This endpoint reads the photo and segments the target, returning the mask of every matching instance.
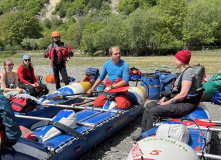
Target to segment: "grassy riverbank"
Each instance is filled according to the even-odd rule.
[[[169,70],[174,73],[178,71],[174,67],[174,59],[175,61],[174,55],[170,55],[166,56],[159,56],[137,57],[121,57],[126,61],[127,61],[130,67],[136,67],[142,70],[149,70],[146,72],[154,72],[154,70],[159,69],[164,69]],[[192,56],[190,64],[193,65],[200,63],[200,64],[205,66],[207,75],[208,74],[212,74],[213,75],[221,72],[220,63],[221,65],[220,59],[221,61],[221,50],[211,50],[207,51],[194,51],[192,52]],[[7,58],[11,58],[14,62],[16,67],[17,66],[22,63],[22,57],[25,53],[26,54],[30,55],[32,58],[32,62],[35,66],[38,65],[49,65],[51,60],[43,58],[43,52],[45,51],[22,51],[12,55],[9,54],[5,55],[2,53],[0,57],[0,63],[1,63]],[[102,66],[104,62],[110,59],[110,57],[88,57],[84,55],[76,54],[75,56],[70,59],[68,59],[67,66],[71,66],[75,67],[76,66],[84,66],[95,67]]]

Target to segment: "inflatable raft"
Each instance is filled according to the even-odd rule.
[[[213,126],[220,125],[221,122],[215,122],[210,121],[210,116],[205,106],[201,103],[197,109],[193,112],[178,119],[171,119],[165,122],[163,122],[155,127],[147,131],[142,133],[143,139],[137,142],[131,150],[128,156],[127,160],[134,160],[149,159],[160,160],[164,159],[177,160],[177,159],[182,160],[188,160],[186,159],[196,160],[200,158],[204,159],[207,158],[217,159],[221,159],[221,156],[214,155],[210,154],[210,148],[212,133],[216,131],[221,131],[220,129],[214,128],[210,128]],[[170,126],[178,124],[179,128],[174,128]],[[163,129],[159,127],[164,126]],[[187,138],[181,138],[182,136]],[[182,126],[182,129],[179,127]]]
[[[52,104],[69,105],[82,102],[82,99],[79,97],[72,98],[74,97],[73,95],[71,98],[65,97],[66,95],[84,93],[91,88],[91,84],[88,82],[80,82],[78,83],[73,83],[69,85],[63,87],[51,94],[46,95],[46,97],[38,99],[34,98],[38,104],[37,107],[32,110],[28,112],[28,116],[32,116],[41,117],[51,118],[55,116],[59,111],[63,109],[63,108],[58,106],[56,107],[52,105],[49,104]],[[39,122],[37,120],[29,119],[31,120],[26,120],[22,118],[18,118],[25,114],[17,112],[16,112],[15,113],[15,114],[17,118],[17,122],[21,125],[27,127],[29,127],[35,123]],[[31,97],[28,95],[25,96],[29,97],[27,96]]]
[[[58,113],[53,119],[49,119],[45,118],[45,121],[41,121],[32,126],[32,130],[33,134],[37,137],[35,141],[22,137],[20,139],[13,147],[16,151],[2,151],[1,159],[9,159],[12,157],[15,159],[34,159],[43,159],[58,160],[63,159],[67,160],[71,159],[75,159],[100,142],[107,138],[132,121],[133,121],[140,112],[143,106],[147,96],[145,88],[141,86],[136,87],[132,87],[128,91],[129,95],[136,100],[137,104],[132,106],[125,110],[123,110],[116,108],[109,109],[89,107],[82,107],[85,109],[74,114],[73,110],[63,110]],[[72,123],[76,120],[77,119],[76,123]]]

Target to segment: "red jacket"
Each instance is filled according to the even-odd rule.
[[[23,65],[20,65],[17,72],[20,80],[20,82],[27,84],[31,84],[29,81],[25,80],[25,78],[26,76],[30,78],[32,78],[33,81],[36,85],[38,83],[35,77],[34,71],[33,67],[31,67],[31,71],[26,69],[25,69]]]

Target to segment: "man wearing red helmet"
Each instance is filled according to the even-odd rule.
[[[69,84],[68,77],[66,69],[66,61],[67,57],[72,57],[73,55],[73,53],[70,47],[65,43],[60,41],[60,36],[59,32],[55,31],[52,34],[52,38],[54,42],[54,43],[49,45],[44,53],[44,57],[47,58],[49,57],[50,58],[52,62],[51,63],[52,68],[55,79],[56,87],[57,90],[61,87],[60,84],[59,71],[61,75],[63,80],[64,80],[65,85],[67,85]]]

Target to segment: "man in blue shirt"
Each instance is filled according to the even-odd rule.
[[[129,68],[128,63],[122,60],[121,59],[121,53],[120,49],[116,46],[114,46],[109,49],[109,53],[112,59],[104,63],[102,72],[90,90],[87,91],[88,95],[89,94],[94,91],[94,90],[105,78],[108,73],[108,78],[105,83],[106,87],[104,90],[104,94],[102,94],[95,100],[94,105],[96,107],[103,107],[107,100],[107,97],[111,94],[107,93],[107,92],[114,88],[118,88],[126,86],[128,86],[129,78],[130,74],[129,73]],[[131,104],[131,103],[127,98],[128,93],[126,90],[125,92],[115,93],[111,95],[114,96],[117,106],[120,109],[127,109]]]

